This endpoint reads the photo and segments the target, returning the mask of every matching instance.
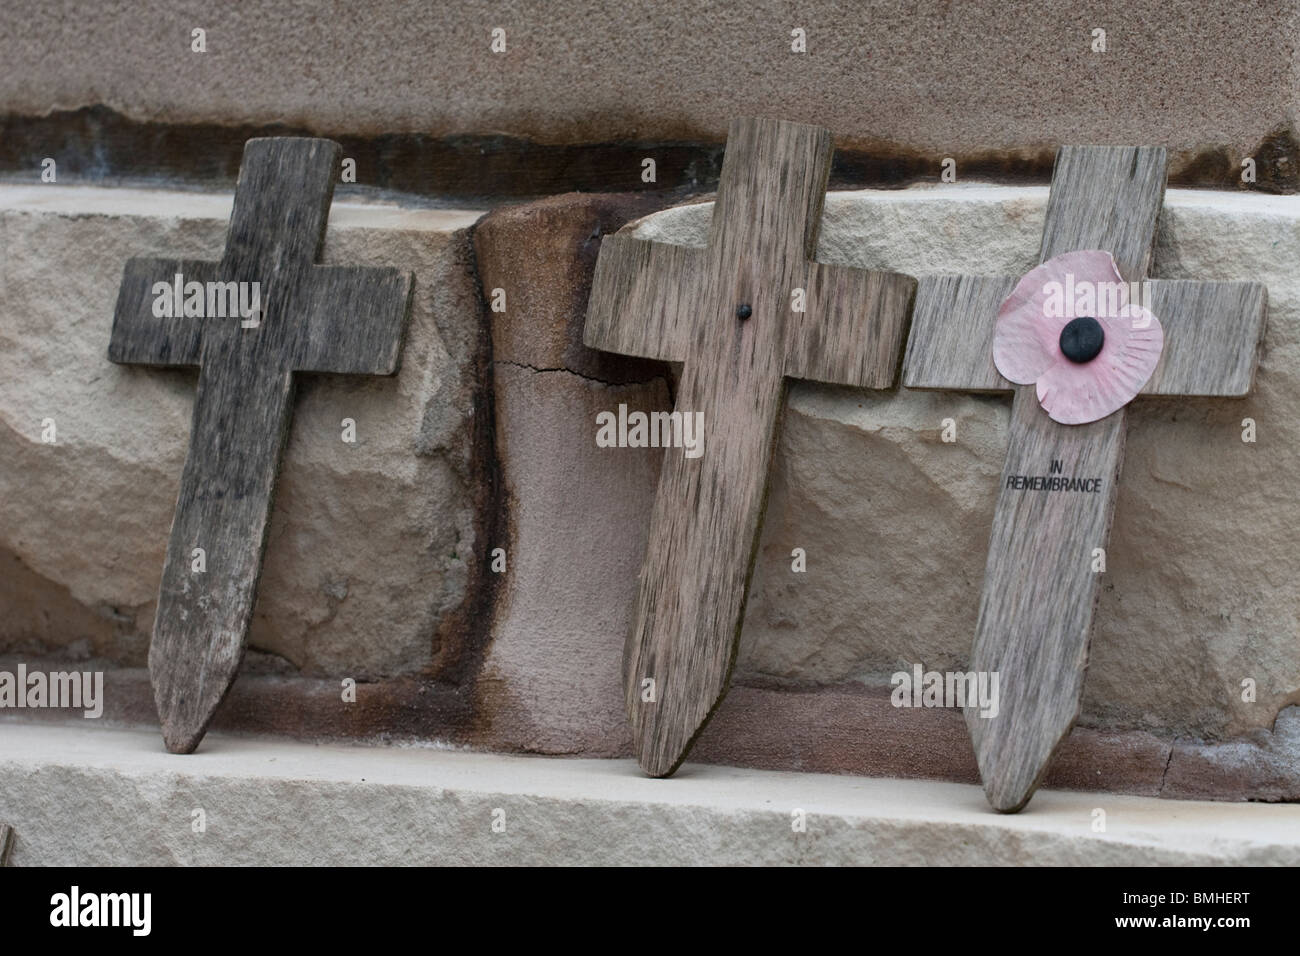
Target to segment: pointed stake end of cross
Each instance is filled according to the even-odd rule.
[[[658,778],[666,778],[674,775],[684,761],[686,753],[685,748],[679,752],[664,752],[652,737],[643,734],[636,744],[638,765],[647,776]]]
[[[656,728],[657,721],[652,718],[642,720],[640,715],[634,713],[629,716],[634,737],[633,745],[638,765],[647,776],[658,778],[671,777],[681,765],[689,748],[674,744]],[[646,707],[645,703],[633,706]]]
[[[1001,814],[1014,814],[1020,812],[1030,801],[1038,789],[1052,762],[1050,758],[1043,762],[1035,777],[1027,782],[1022,779],[1013,780],[1004,772],[999,774],[992,766],[981,766],[981,774],[984,781],[984,790],[988,801],[992,809]]]
[[[164,743],[168,752],[176,754],[191,754],[198,748],[205,735],[209,725],[233,681],[237,667],[227,673],[215,673],[218,669],[212,660],[194,663],[194,671],[207,673],[210,677],[197,689],[193,680],[184,678],[185,669],[167,661],[167,655],[154,655],[151,645],[150,673]]]
[[[1020,812],[1028,803],[1033,794],[1031,791],[1019,794],[1007,792],[1000,792],[993,786],[986,784],[984,788],[988,801],[993,810],[1002,814],[1014,814]]]
[[[189,754],[195,752],[205,735],[215,709],[198,714],[191,709],[178,706],[170,706],[164,698],[162,685],[158,685],[155,696],[161,724],[161,731],[166,749],[172,754]]]
[[[179,730],[164,723],[162,730],[162,734],[167,751],[174,754],[190,754],[196,750],[204,735],[203,731],[194,732],[188,729]]]
[[[629,718],[634,738],[634,748],[638,764],[646,775],[657,778],[670,777],[678,771],[725,696],[725,686],[714,693],[712,704],[702,716],[697,712],[688,717],[678,715],[664,724],[665,705],[673,705],[671,699],[647,704],[638,700],[630,705]]]
[[[1062,731],[1044,736],[1021,729],[1018,733],[1012,725],[998,726],[1011,715],[1005,712],[993,718],[981,717],[979,708],[966,707],[964,714],[974,747],[979,771],[988,803],[997,813],[1010,814],[1018,813],[1028,804],[1045,777],[1060,746],[1068,736],[1078,713],[1077,709]]]
[[[675,764],[670,764],[663,760],[657,759],[652,755],[642,752],[638,757],[638,763],[643,773],[652,778],[668,778],[676,772],[682,761],[680,760]]]

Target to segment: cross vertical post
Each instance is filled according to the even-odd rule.
[[[107,357],[116,363],[200,367],[188,452],[169,540],[148,662],[166,746],[175,753],[193,752],[237,673],[253,611],[274,489],[290,421],[296,371],[391,375],[396,372],[413,278],[397,269],[319,266],[340,151],[338,144],[319,138],[250,139],[245,148],[224,254],[219,263],[135,258],[126,263]],[[245,315],[228,303],[257,304]],[[169,305],[165,289],[174,283],[177,291]]]
[[[989,801],[1000,812],[1016,812],[1027,803],[1078,716],[1100,576],[1094,565],[1096,549],[1105,549],[1112,519],[1127,426],[1125,407],[1088,424],[1058,424],[1042,409],[1033,384],[1015,386],[1000,375],[993,361],[994,326],[999,307],[1016,285],[1015,277],[929,276],[921,278],[904,366],[904,387],[974,391],[1014,391],[1009,441],[993,523],[970,669],[1000,674],[1001,700],[997,716],[985,717],[969,703],[964,711]],[[1160,148],[1064,147],[1058,152],[1043,232],[1040,263],[1078,249],[1110,252],[1123,280],[1133,283],[1145,279],[1166,184],[1166,152]],[[1150,308],[1163,326],[1164,351],[1141,395],[1244,396],[1251,387],[1265,321],[1266,291],[1260,283],[1145,280]],[[1024,478],[1052,474],[1081,479],[1088,493],[1046,491]]]
[[[587,345],[611,351],[684,363],[674,410],[684,415],[703,415],[703,454],[690,458],[674,447],[666,451],[652,513],[649,541],[624,654],[624,692],[640,765],[651,776],[672,775],[726,693],[735,656],[765,507],[771,456],[780,426],[788,378],[802,378],[872,388],[892,387],[915,283],[909,276],[816,263],[815,254],[832,147],[828,130],[771,120],[737,120],[731,124],[707,248],[674,247],[618,235],[605,238],[597,261],[584,336]],[[802,293],[805,311],[795,311],[796,290]]]

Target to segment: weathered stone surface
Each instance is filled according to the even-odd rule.
[[[405,865],[454,864],[539,865],[735,865],[754,864],[1021,865],[1300,864],[1300,806],[1188,802],[1176,805],[1143,797],[1041,791],[1029,812],[1012,816],[990,813],[977,785],[731,769],[688,764],[670,783],[644,778],[628,760],[560,760],[451,752],[440,748],[362,748],[212,736],[204,754],[179,761],[162,753],[148,732],[100,730],[89,741],[85,730],[0,723],[0,816],[15,829],[13,865]],[[193,834],[191,811],[198,805],[206,810],[207,832]],[[1097,807],[1106,810],[1106,833],[1094,833],[1090,824]],[[792,831],[793,810],[805,810],[806,833]],[[494,810],[504,811],[505,832],[493,832]]]
[[[508,568],[501,585],[491,646],[476,684],[486,746],[545,753],[624,754],[631,743],[622,702],[620,656],[641,563],[662,454],[658,449],[603,449],[595,446],[596,414],[622,405],[645,411],[671,406],[665,364],[594,351],[582,344],[582,328],[600,238],[647,209],[645,197],[570,195],[492,212],[473,231],[483,296],[490,302],[495,288],[505,289],[507,310],[492,316],[497,449],[509,518]]]
[[[1246,155],[1279,123],[1294,123],[1297,112],[1297,3],[1096,2],[952,3],[881,0],[855,5],[813,0],[792,8],[780,0],[735,4],[664,0],[632,17],[624,7],[504,0],[487,9],[386,0],[323,14],[311,3],[246,2],[214,11],[204,3],[149,0],[130,9],[78,0],[10,0],[0,14],[0,104],[36,116],[54,109],[103,103],[133,117],[178,122],[288,122],[322,132],[510,133],[549,142],[586,142],[721,139],[733,115],[775,115],[829,126],[845,144],[881,142],[932,156],[936,171],[941,157],[982,149],[1012,150],[1064,142],[1149,143],[1181,148],[1227,146]],[[207,53],[192,53],[190,30],[206,29]],[[806,54],[791,53],[792,29],[806,30]],[[505,29],[506,52],[490,52],[491,30]],[[1106,31],[1106,52],[1092,52],[1095,30]]]
[[[625,386],[607,386],[561,370],[542,373],[500,361],[495,367],[498,437],[512,531],[506,575],[491,647],[476,685],[487,727],[483,742],[489,746],[546,753],[620,754],[630,742],[622,700],[620,654],[646,543],[649,513],[657,482],[662,450],[595,447],[595,414],[622,404],[645,411],[672,405],[663,379]]]
[[[179,477],[186,452],[196,373],[115,367],[105,354],[123,265],[130,256],[165,255],[219,259],[230,208],[230,196],[40,186],[0,189],[0,388],[0,550],[15,574],[18,613],[0,618],[0,652],[71,654],[119,666],[143,663]],[[482,480],[474,442],[473,413],[484,345],[467,230],[478,213],[339,205],[332,212],[323,261],[400,266],[416,273],[413,307],[400,373],[386,380],[300,375],[294,419],[277,491],[251,642],[266,668],[363,680],[427,669],[448,643],[467,639],[461,621],[453,634],[442,633],[465,600],[469,564],[477,559],[475,495]],[[356,420],[356,444],[341,441],[342,419]],[[42,443],[43,420],[54,419],[57,443]]]
[[[491,312],[493,360],[543,370],[565,370],[587,378],[616,383],[643,381],[664,373],[662,364],[597,351],[582,345],[582,331],[592,276],[602,236],[659,207],[658,197],[632,194],[594,195],[568,194],[531,203],[495,210],[474,228],[474,247],[485,300],[491,305],[498,289],[504,294],[505,312]]]
[[[1300,764],[1300,707],[1292,706],[1280,712],[1272,731],[1256,729],[1240,738],[1216,745],[1208,745],[1195,740],[1175,742],[1163,785],[1165,796],[1183,799],[1198,799],[1202,798],[1300,802],[1300,777],[1295,770]]]
[[[978,769],[964,718],[956,708],[905,709],[892,706],[888,687],[851,683],[795,689],[751,685],[734,687],[693,750],[690,760],[777,770],[791,769],[908,778],[933,778],[978,784]],[[1170,744],[1144,732],[1105,733],[1076,727],[1051,766],[1044,783],[1047,788],[1165,796],[1164,776],[1170,761]],[[1241,774],[1224,793],[1238,799],[1277,779],[1262,780],[1258,773]],[[1195,794],[1173,794],[1201,799],[1223,799],[1214,777]],[[1291,775],[1291,792],[1300,797],[1300,783],[1284,765],[1273,766]],[[1216,748],[1209,747],[1205,755],[1206,767],[1217,767]],[[1247,756],[1256,748],[1247,745]]]
[[[279,499],[267,562],[283,561],[257,645],[285,656],[253,654],[216,726],[255,733],[412,739],[547,753],[622,755],[629,751],[617,673],[661,455],[655,450],[594,448],[594,412],[618,405],[668,408],[672,381],[666,367],[589,353],[578,344],[595,232],[608,233],[637,208],[614,197],[572,196],[494,213],[474,230],[479,277],[467,275],[469,243],[436,213],[336,205],[328,256],[417,269],[416,320],[397,380],[360,384],[325,377],[303,385],[283,477],[298,483]],[[1300,288],[1289,270],[1300,250],[1300,202],[1172,191],[1159,238],[1156,274],[1261,279],[1271,287],[1270,330],[1256,395],[1244,403],[1139,403],[1134,414],[1082,725],[1066,743],[1046,786],[1216,799],[1300,799],[1300,768],[1284,706],[1297,700],[1295,615],[1300,532],[1284,481],[1300,427],[1287,416],[1300,397],[1295,331]],[[959,713],[889,705],[887,677],[901,667],[962,668],[969,647],[1006,431],[1007,399],[902,391],[881,396],[798,384],[791,390],[735,688],[699,742],[693,762],[974,781],[974,762]],[[0,437],[1,665],[42,657],[142,665],[193,394],[192,375],[119,369],[102,357],[122,260],[167,249],[212,256],[220,246],[229,198],[151,193],[49,188],[0,191],[0,234],[9,250],[0,320]],[[910,271],[1016,272],[1034,264],[1046,189],[952,187],[830,195],[819,258]],[[472,553],[507,547],[509,565],[471,616],[484,645],[449,672],[429,644],[455,615],[442,610],[457,514],[499,480],[500,518]],[[478,308],[473,285],[509,287],[507,314],[492,316],[496,471],[460,472],[468,406],[441,402],[441,389],[464,387]],[[108,673],[105,719],[140,725],[154,718],[145,672],[127,666]],[[668,241],[703,242],[708,205],[667,210],[639,223],[639,233]],[[330,445],[353,398],[375,401],[356,416],[374,464],[342,472]],[[340,704],[337,677],[365,667],[386,680],[360,687],[357,705]],[[38,443],[43,406],[53,407],[61,445]],[[319,588],[341,567],[349,590],[340,601]],[[1241,446],[1239,421],[1255,416],[1260,442]],[[808,550],[808,573],[790,573],[790,549]],[[1259,703],[1240,701],[1241,677],[1255,677]],[[939,441],[942,418],[957,420],[958,442]],[[313,630],[334,600],[340,613]],[[107,561],[94,550],[117,542]]]
[[[1153,274],[1162,278],[1257,279],[1269,286],[1269,326],[1254,395],[1245,400],[1138,400],[1130,419],[1128,447],[1100,602],[1081,724],[1103,730],[1138,730],[1212,740],[1270,727],[1282,707],[1300,700],[1300,656],[1295,637],[1300,596],[1300,506],[1286,477],[1300,468],[1300,285],[1293,266],[1300,257],[1300,201],[1296,200],[1171,190],[1160,226]],[[974,629],[997,480],[1005,451],[1008,399],[904,390],[883,396],[798,384],[792,388],[738,665],[738,678],[797,685],[859,680],[883,686],[891,673],[917,662],[938,670],[962,668]],[[1021,273],[1035,262],[1046,194],[1043,188],[952,187],[829,195],[818,257],[827,261],[910,272]],[[639,237],[702,245],[711,207],[705,204],[664,211],[634,226]],[[791,573],[790,552],[796,546],[808,550],[808,573]],[[1241,421],[1248,416],[1257,422],[1259,442],[1243,444]],[[957,443],[940,442],[942,419],[957,421]],[[1257,701],[1242,701],[1242,680],[1257,683]]]

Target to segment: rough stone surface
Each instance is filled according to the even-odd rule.
[[[468,864],[530,865],[763,864],[1017,865],[1300,864],[1300,807],[1190,802],[1176,806],[1148,798],[1044,791],[1024,813],[1010,816],[990,813],[976,785],[773,772],[687,765],[671,782],[644,778],[628,760],[550,759],[459,753],[443,749],[316,746],[211,735],[207,752],[179,759],[162,752],[154,735],[139,731],[73,730],[0,722],[0,817],[14,827],[13,866],[214,864],[355,865]],[[796,834],[790,824],[794,809],[805,811],[806,832]],[[191,811],[205,809],[206,832],[193,833]],[[1106,811],[1106,833],[1093,833],[1094,810]],[[492,832],[496,810],[504,812],[505,832]]]
[[[1269,287],[1268,329],[1254,394],[1246,400],[1141,399],[1135,403],[1093,644],[1081,725],[1102,730],[1140,730],[1212,741],[1271,727],[1280,710],[1300,701],[1300,508],[1285,477],[1300,468],[1300,285],[1293,265],[1300,257],[1300,199],[1170,190],[1158,231],[1154,277],[1260,280]],[[738,678],[796,686],[854,680],[880,685],[915,662],[936,670],[963,669],[974,630],[991,519],[1007,435],[1009,398],[904,390],[885,396],[797,383],[791,392],[739,659]],[[949,187],[829,195],[818,256],[825,261],[911,272],[1022,273],[1036,261],[1046,188]],[[631,227],[640,238],[703,245],[711,206],[700,204],[664,211]],[[796,546],[808,550],[808,572],[791,573],[790,552]],[[1257,422],[1258,442],[1243,444],[1241,421],[1248,416]],[[957,442],[940,441],[942,419],[956,419]],[[1242,680],[1255,681],[1256,701],[1242,701]]]
[[[594,412],[617,406],[669,408],[672,398],[668,367],[589,352],[579,340],[595,234],[606,234],[639,210],[636,199],[572,196],[494,212],[473,230],[478,277],[465,275],[468,242],[444,229],[438,213],[336,204],[329,255],[337,261],[410,262],[417,271],[417,323],[397,381],[356,384],[325,377],[303,386],[285,471],[300,491],[277,505],[347,518],[341,532],[306,521],[310,535],[273,531],[269,557],[301,571],[276,585],[279,615],[260,622],[263,647],[308,655],[300,672],[271,654],[253,655],[215,726],[241,732],[435,741],[499,750],[610,756],[629,753],[617,672],[661,457],[653,450],[594,448]],[[1157,274],[1261,279],[1271,286],[1270,328],[1256,396],[1241,403],[1141,401],[1135,408],[1082,725],[1064,745],[1047,787],[1214,799],[1300,800],[1300,759],[1294,745],[1296,575],[1298,523],[1283,481],[1299,438],[1286,413],[1300,397],[1295,370],[1299,201],[1172,191],[1158,240]],[[1007,398],[902,391],[881,396],[796,384],[791,391],[735,687],[696,746],[692,763],[975,781],[974,761],[960,713],[890,707],[887,677],[901,667],[962,668],[969,647],[1006,432]],[[0,234],[9,246],[0,356],[0,549],[0,601],[6,609],[0,669],[44,655],[110,665],[142,663],[193,394],[191,374],[118,369],[102,359],[122,259],[179,247],[205,256],[219,250],[229,198],[169,195],[164,215],[153,193],[42,187],[0,204]],[[1035,262],[1045,189],[949,187],[830,195],[819,258],[919,272],[1023,270]],[[505,546],[509,565],[471,621],[486,643],[451,677],[429,653],[441,612],[437,556],[452,537],[426,553],[422,520],[444,529],[448,492],[466,509],[485,482],[501,485],[500,515],[474,553]],[[477,313],[473,285],[507,288],[508,312],[491,316],[496,468],[456,486],[450,452],[425,453],[437,443],[462,449],[463,418],[439,419],[446,366],[451,326]],[[391,419],[374,438],[375,467],[359,488],[328,454],[342,408],[322,405],[372,393]],[[104,723],[148,724],[155,718],[143,669],[110,669]],[[702,242],[708,204],[665,211],[638,224],[639,233],[668,241]],[[314,630],[312,576],[353,560],[339,615]],[[75,416],[55,405],[68,465],[39,443],[39,406],[80,395]],[[397,657],[393,678],[359,686],[356,705],[340,703],[337,675]],[[106,562],[75,544],[128,541]],[[1255,415],[1261,441],[1241,446],[1239,421]],[[790,574],[792,547],[808,550],[808,573]],[[326,666],[313,656],[317,633],[337,651]],[[1241,677],[1256,678],[1258,703],[1240,701]],[[956,444],[938,440],[944,416],[958,421]],[[129,388],[92,381],[97,374],[129,376]],[[398,518],[401,544],[375,530]],[[431,624],[408,643],[421,607]]]
[[[563,371],[538,372],[499,361],[495,369],[499,450],[508,494],[512,532],[508,568],[491,647],[476,685],[487,724],[484,740],[491,746],[545,753],[613,754],[626,752],[630,739],[622,702],[621,665],[622,642],[646,544],[649,512],[657,484],[661,449],[597,449],[594,440],[596,414],[624,403],[632,410],[648,411],[671,405],[663,378],[636,385],[606,386]]]
[[[506,311],[492,311],[493,360],[540,370],[565,370],[584,377],[610,383],[644,381],[664,374],[664,364],[596,351],[581,343],[591,280],[602,236],[614,232],[629,220],[652,212],[662,202],[655,197],[631,194],[597,195],[569,194],[493,211],[474,228],[474,247],[485,300],[490,304],[501,290]]]
[[[52,652],[125,666],[144,662],[188,433],[197,372],[115,367],[105,356],[123,263],[131,256],[221,257],[230,196],[41,186],[0,190],[0,396],[0,554],[6,570],[0,589],[15,600],[0,622],[0,652],[33,655]],[[475,553],[476,472],[472,423],[481,322],[467,231],[478,213],[335,205],[327,235],[324,262],[400,266],[417,274],[412,313],[399,375],[385,379],[300,375],[294,415],[270,524],[264,571],[250,639],[264,669],[370,679],[428,668],[446,636],[439,629],[465,601],[468,564]],[[341,441],[342,419],[356,420],[356,444]],[[42,443],[43,420],[54,419],[57,442]]]
[[[1167,795],[1189,799],[1203,798],[1300,802],[1300,788],[1297,784],[1296,766],[1300,766],[1300,706],[1282,710],[1272,731],[1254,730],[1240,738],[1215,746],[1195,741],[1176,741],[1163,786]]]
[[[662,453],[656,449],[600,449],[594,444],[596,413],[616,410],[620,403],[643,412],[671,406],[667,365],[593,350],[582,345],[582,329],[600,237],[647,210],[645,197],[571,195],[492,212],[475,228],[474,243],[485,298],[490,301],[495,287],[505,290],[507,311],[492,315],[497,449],[509,516],[510,556],[497,609],[492,643],[476,686],[484,721],[482,744],[540,753],[625,754],[630,744],[621,691],[621,648],[643,555]]]
[[[1066,142],[1149,143],[1185,148],[1227,145],[1244,154],[1279,124],[1295,122],[1297,3],[1103,0],[1083,7],[1069,0],[954,4],[935,0],[879,0],[857,6],[814,0],[793,8],[779,0],[732,4],[668,0],[630,12],[624,5],[538,4],[515,0],[474,8],[385,0],[324,13],[308,0],[247,2],[214,10],[198,0],[122,4],[66,0],[10,0],[0,14],[0,104],[28,115],[101,102],[135,118],[176,122],[287,122],[323,132],[509,133],[551,142],[721,138],[733,116],[764,114],[823,124],[848,143],[887,143],[941,157],[968,150],[1014,149]],[[194,27],[207,30],[207,53],[189,51]],[[806,30],[807,53],[790,52],[794,28]],[[506,52],[490,52],[491,30],[506,30]],[[1097,29],[1106,30],[1107,52],[1091,52]]]

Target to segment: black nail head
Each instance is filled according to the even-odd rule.
[[[1103,328],[1096,318],[1084,316],[1073,319],[1062,329],[1059,340],[1061,351],[1069,361],[1081,364],[1091,361],[1099,354],[1103,346],[1105,337]]]
[[[737,318],[743,321],[749,319],[752,314],[752,307],[748,304],[742,304],[737,307],[736,312]]]

